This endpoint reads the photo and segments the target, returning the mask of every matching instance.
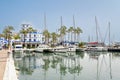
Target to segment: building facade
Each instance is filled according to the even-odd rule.
[[[36,47],[40,45],[38,44],[41,44],[45,42],[45,39],[42,33],[37,31],[29,33],[28,33],[25,35],[21,33],[20,34],[20,39],[16,41],[14,41],[15,45],[17,44],[21,44],[24,46],[22,47],[31,48],[36,48]],[[30,27],[32,26],[28,24],[22,24],[22,30],[26,30]]]
[[[27,36],[26,34],[24,38],[24,34],[20,34],[20,39],[23,43],[25,38],[25,42],[31,42],[35,43],[33,42],[42,43],[40,44],[44,43],[45,39],[44,41],[44,37],[42,33],[38,32],[34,32],[30,33],[27,33]]]
[[[36,47],[40,45],[38,44],[43,44],[45,41],[45,39],[42,33],[38,32],[34,32],[30,33],[25,34],[27,35],[21,34],[20,35],[20,42],[22,42],[23,46],[27,47],[27,48],[31,47],[35,48]]]

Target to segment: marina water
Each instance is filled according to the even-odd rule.
[[[14,56],[15,64],[19,80],[120,80],[120,53],[116,53],[102,52],[83,52],[81,53],[52,53],[48,54],[40,53],[26,53],[25,55],[18,53],[14,53]]]

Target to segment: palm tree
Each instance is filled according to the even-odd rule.
[[[18,33],[16,34],[14,34],[13,37],[14,40],[20,39],[20,34]],[[15,47],[15,43],[12,43],[12,46]]]
[[[23,42],[23,47],[25,47],[25,40],[26,42],[25,38],[28,32],[27,29],[24,29],[20,30],[20,33],[23,34],[24,38],[24,42],[23,40],[24,44]]]
[[[76,29],[77,39],[78,43],[80,38],[80,33],[82,33],[83,32],[81,28],[79,27],[77,27]]]
[[[69,30],[71,33],[71,43],[73,40],[73,32],[74,28],[72,27],[70,27]]]
[[[10,40],[12,37],[12,35],[11,34],[14,29],[13,26],[7,26],[3,31],[3,36],[4,36],[7,41],[8,39],[8,46],[10,49]]]
[[[64,38],[66,34],[66,28],[67,30],[66,26],[61,26],[60,30],[59,28],[60,33],[61,41],[64,41]]]
[[[20,39],[20,34],[17,34],[13,35],[13,37],[15,40]]]
[[[57,43],[61,42],[60,41],[60,37],[61,38],[60,34],[56,34],[57,39]]]
[[[75,27],[73,31],[74,33],[74,42],[78,41],[76,40],[77,36],[76,38],[77,34],[77,29]]]
[[[29,34],[29,40],[30,38],[29,43],[31,40],[31,34],[32,32],[36,32],[38,30],[36,30],[31,27],[30,26],[27,30]],[[31,47],[30,45],[29,47]],[[31,46],[31,43],[30,44]]]
[[[71,33],[70,29],[70,27],[67,31],[68,35],[68,41],[70,41],[70,31]]]
[[[3,34],[5,38],[6,39],[8,39],[12,36],[7,34],[9,34],[14,30],[13,26],[8,26],[3,30]]]
[[[43,34],[45,37],[45,44],[49,43],[50,33],[46,28],[43,32]]]
[[[47,43],[49,43],[49,38],[50,40],[51,36],[50,32],[48,32],[47,39]]]
[[[0,37],[4,37],[4,35],[2,34],[0,34]]]
[[[51,33],[52,42],[53,44],[57,42],[57,34],[54,32]]]

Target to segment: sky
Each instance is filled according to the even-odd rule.
[[[99,33],[102,35],[99,35],[99,40],[104,39],[105,39],[105,35],[108,31],[108,22],[110,22],[111,34],[111,42],[114,41],[120,41],[120,35],[119,37],[120,29],[120,0],[0,0],[0,32],[2,32],[5,27],[9,25],[14,26],[16,32],[18,32],[21,28],[22,27],[21,24],[30,24],[36,29],[40,31],[42,31],[44,27],[44,12],[46,15],[46,22],[47,28],[50,32],[54,32],[59,28],[61,24],[60,20],[60,16],[62,16],[63,21],[63,25],[64,25],[68,28],[71,26],[73,26],[73,14],[75,18],[75,27],[80,27],[83,31],[83,33],[81,35],[81,40],[84,41],[88,41],[88,36],[90,36],[90,40],[93,41],[97,40],[96,39],[96,30],[95,15],[97,18],[97,25],[99,28]],[[106,37],[106,41],[108,41],[108,37],[107,37]],[[109,35],[107,34],[107,36]],[[103,37],[100,37],[101,36]]]

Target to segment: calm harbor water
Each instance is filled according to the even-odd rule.
[[[17,70],[18,68],[18,74],[19,80],[120,80],[120,53],[97,52],[86,52],[82,53],[55,53],[51,54],[33,53],[36,55],[29,55],[23,56],[18,53],[15,53],[14,55],[15,65]]]

